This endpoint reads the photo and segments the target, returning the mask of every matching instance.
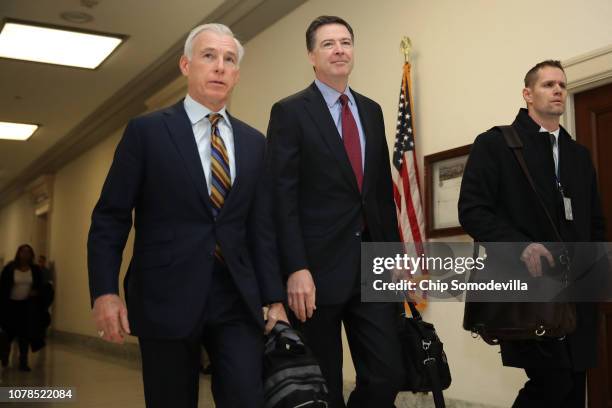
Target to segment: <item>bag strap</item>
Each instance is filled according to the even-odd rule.
[[[405,301],[408,305],[410,309],[411,313],[413,319],[418,320],[422,320],[422,317],[420,313],[416,307],[416,302],[412,301],[408,294],[404,292]]]
[[[558,230],[536,187],[527,166],[522,152],[523,144],[519,137],[519,136],[514,127],[506,125],[507,126],[497,126],[497,128],[501,130],[504,136],[507,145],[513,152],[522,170],[537,198],[541,206],[544,211],[558,241],[563,242]]]
[[[439,376],[435,359],[432,358],[424,361],[424,364],[427,371],[431,380],[431,390],[434,401],[435,408],[445,408],[445,403],[441,386]]]

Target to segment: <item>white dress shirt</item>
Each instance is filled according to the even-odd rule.
[[[211,124],[207,117],[211,113],[216,113],[202,105],[187,95],[184,100],[184,108],[191,123],[207,185],[209,194],[211,190]],[[225,107],[218,112],[222,117],[217,124],[222,140],[224,141],[228,156],[229,162],[231,182],[233,184],[236,174],[234,143],[233,131]]]
[[[541,127],[539,131],[540,132],[544,132],[555,135],[555,142],[552,147],[554,161],[555,165],[555,169],[558,173],[559,153],[558,142],[559,138],[560,128],[558,128],[554,131],[550,131],[542,127]]]

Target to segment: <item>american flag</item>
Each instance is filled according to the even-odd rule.
[[[403,242],[414,242],[417,254],[422,254],[422,243],[425,239],[424,218],[422,207],[420,183],[415,147],[415,134],[413,123],[410,72],[410,64],[406,62],[403,68],[402,84],[400,93],[396,133],[393,157],[393,166],[392,170],[394,183],[394,195],[397,212],[400,235]]]
[[[400,238],[405,243],[403,251],[410,256],[419,256],[424,253],[422,244],[425,239],[424,218],[422,207],[420,183],[415,147],[415,134],[413,123],[410,72],[410,64],[406,62],[403,68],[402,82],[399,100],[396,134],[393,156],[393,163],[392,172],[394,184],[394,196],[398,219]],[[416,304],[417,309],[422,310],[427,306],[426,293],[413,293],[408,294]],[[419,271],[413,271],[415,279],[428,275],[427,270],[423,269]],[[407,315],[411,312],[408,305],[404,302],[404,309]]]

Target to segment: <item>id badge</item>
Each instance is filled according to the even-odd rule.
[[[563,196],[563,203],[565,215],[565,219],[569,221],[573,221],[573,215],[572,208],[571,199],[568,197]]]

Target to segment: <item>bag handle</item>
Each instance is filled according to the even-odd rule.
[[[416,302],[412,301],[408,294],[409,293],[404,292],[405,302],[409,306],[411,313],[413,319],[421,321],[422,317],[420,313],[416,307]]]

